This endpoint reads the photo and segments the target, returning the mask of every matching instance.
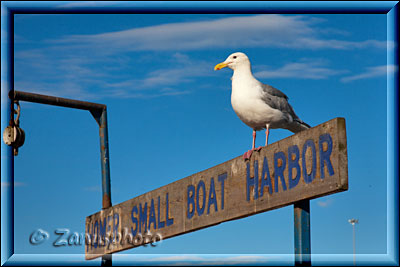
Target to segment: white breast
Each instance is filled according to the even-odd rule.
[[[262,89],[260,84],[255,78],[251,77],[238,77],[234,75],[232,78],[232,86],[231,103],[234,110],[238,117],[246,124],[250,127],[254,129],[259,130],[265,127],[267,123],[271,124],[282,119],[282,113],[278,110],[272,108],[268,105],[262,100],[261,95]]]

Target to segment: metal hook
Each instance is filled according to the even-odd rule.
[[[17,106],[17,110],[14,109],[14,113],[18,114],[17,115],[16,119],[15,120],[15,125],[19,126],[20,110],[21,110],[20,106],[19,101],[15,101],[15,103]]]

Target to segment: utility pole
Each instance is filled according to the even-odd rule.
[[[355,262],[356,253],[355,250],[355,224],[358,223],[358,219],[349,219],[348,221],[351,225],[352,223],[353,231],[353,262],[354,266],[356,265]]]

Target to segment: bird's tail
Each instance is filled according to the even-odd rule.
[[[287,129],[294,133],[297,133],[301,131],[306,130],[310,128],[311,128],[311,126],[304,122],[300,120],[294,120],[292,123],[291,122],[287,128]]]

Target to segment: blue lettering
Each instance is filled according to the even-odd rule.
[[[269,194],[272,194],[272,186],[270,174],[269,170],[268,161],[266,157],[264,157],[263,164],[262,174],[261,181],[260,197],[262,197],[264,193],[264,187],[267,186],[268,186]]]
[[[227,173],[223,173],[225,174],[222,174],[218,176],[218,180],[221,184],[221,210],[225,209],[224,208],[224,180],[227,179]]]
[[[139,233],[142,233],[147,231],[147,203],[146,201],[142,210],[142,205],[143,204],[139,203],[139,213],[140,211],[139,218]],[[141,228],[144,223],[144,229],[143,232]]]
[[[137,216],[138,214],[138,209],[136,205],[134,206],[133,207],[131,211],[131,219],[133,224],[135,224],[135,229],[132,228],[134,227],[131,227],[131,232],[133,237],[137,235],[138,227],[138,219],[133,215],[135,212]]]
[[[107,218],[106,216],[103,220],[103,224],[100,217],[99,226],[99,237],[102,241],[106,236],[106,228],[107,222]]]
[[[205,208],[206,195],[205,184],[203,180],[200,180],[197,186],[196,203],[197,212],[200,217],[203,213]],[[199,200],[199,193],[201,187],[203,191],[203,203],[201,208],[200,209]]]
[[[149,217],[148,229],[149,229],[150,231],[151,227],[152,222],[154,225],[154,229],[157,229],[157,227],[155,213],[154,201],[152,198],[151,203]]]
[[[210,187],[208,202],[208,206],[207,213],[208,215],[210,211],[210,207],[213,203],[214,207],[216,213],[218,211],[217,206],[217,202],[215,190],[214,178],[211,178]]]
[[[253,192],[254,199],[258,199],[258,162],[259,161],[255,160],[254,165],[254,177],[250,177],[250,164],[248,161],[247,165],[247,169],[246,167],[247,173],[246,177],[247,185],[247,191],[246,189],[247,195],[247,201],[250,201],[250,192],[251,188],[250,187],[252,186],[254,190]]]
[[[297,145],[293,145],[295,146],[290,146],[288,149],[288,170],[289,190],[297,185],[300,179],[301,172],[299,162],[299,149]],[[293,180],[292,176],[293,177],[292,169],[296,168],[296,176]],[[292,160],[292,155],[296,157],[293,159]]]
[[[95,223],[92,222],[91,235],[91,249],[93,250],[94,242],[96,235],[95,237],[94,226]]]
[[[120,214],[116,213],[112,216],[114,216],[113,219],[113,228],[114,236],[117,237],[118,237],[118,236],[117,232],[118,234],[119,220],[119,215]],[[119,239],[118,240],[119,242]]]
[[[332,139],[330,135],[328,134],[324,134],[319,137],[320,162],[320,166],[321,178],[325,178],[325,173],[324,171],[325,161],[326,163],[329,175],[332,176],[334,173],[333,167],[330,158],[330,156],[332,152]],[[327,150],[323,152],[323,143],[327,143]]]
[[[94,226],[93,231],[94,237],[94,241],[95,239],[93,246],[94,244],[94,248],[97,248],[98,244],[98,221],[96,220]]]
[[[89,227],[93,224],[88,223],[86,229],[86,231],[90,237],[90,243],[88,242],[89,241],[89,237],[87,241],[86,243],[85,241],[86,247],[86,252],[90,251],[89,250],[89,246],[91,249],[92,245],[91,239],[92,237],[92,233],[91,231],[92,227]],[[86,239],[86,234],[85,237]],[[88,245],[90,244],[90,246]]]
[[[119,215],[118,213],[114,213],[113,226],[114,230],[113,228],[114,232],[113,230],[114,234],[114,236],[118,236],[117,232],[118,234],[119,219]]]
[[[275,192],[278,192],[279,189],[277,188],[279,187],[278,182],[278,177],[280,177],[281,182],[283,190],[286,191],[287,189],[284,177],[284,172],[286,165],[286,158],[284,153],[280,151],[281,152],[276,152],[274,155],[274,160],[275,180]],[[277,159],[281,159],[281,166],[278,166],[279,160]]]
[[[169,206],[168,193],[166,193],[166,226],[168,226],[172,225],[174,220],[172,219],[174,218],[169,218]]]
[[[189,185],[187,189],[187,218],[189,219],[193,217],[194,216],[195,208],[194,198],[195,192],[195,188],[193,185]]]
[[[112,229],[112,225],[109,223],[112,222],[112,216],[110,215],[108,216],[107,217],[107,229],[106,233],[113,233],[111,232],[115,229]],[[115,234],[114,237],[115,239]]]
[[[160,229],[164,227],[165,225],[165,221],[160,221],[160,203],[161,205],[160,200],[160,196],[158,196],[158,229]]]
[[[315,145],[312,139],[308,139],[305,143],[303,147],[302,154],[302,162],[303,174],[303,178],[304,180],[307,184],[312,182],[314,180],[316,172],[316,150]],[[305,156],[308,147],[310,147],[312,151],[312,167],[311,172],[312,173],[308,174],[306,163],[306,154]]]

